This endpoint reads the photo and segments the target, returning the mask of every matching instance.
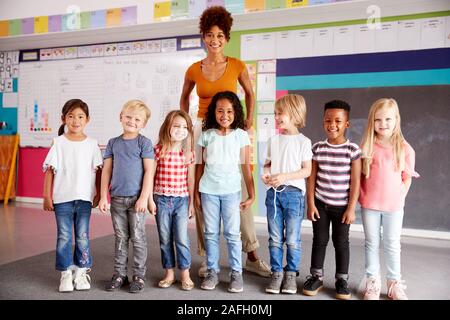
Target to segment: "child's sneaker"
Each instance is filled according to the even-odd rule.
[[[207,273],[205,278],[202,282],[201,285],[201,289],[208,290],[213,290],[219,282],[218,276],[215,270],[210,269]]]
[[[91,286],[90,285],[91,279],[89,275],[86,274],[91,270],[87,268],[79,268],[75,270],[74,287],[77,290],[89,290]]]
[[[251,261],[247,258],[246,263],[245,270],[259,275],[263,277],[271,277],[271,272],[270,268],[264,260],[259,259],[253,262]]]
[[[119,275],[121,274],[114,273],[111,280],[106,284],[105,289],[107,291],[114,291],[120,289],[123,285],[127,285],[129,282],[128,277],[127,275],[123,276]]]
[[[403,281],[399,280],[388,280],[387,283],[388,292],[388,296],[390,299],[397,300],[408,300],[408,298],[404,290],[406,289],[406,285],[404,285]]]
[[[381,287],[381,283],[379,278],[369,277],[366,281],[366,285],[364,295],[364,300],[379,300],[380,296]]]
[[[59,289],[59,292],[69,292],[74,291],[72,270],[65,270],[67,271],[62,271],[61,274]]]
[[[279,294],[283,279],[283,272],[273,272],[271,276],[271,281],[268,287],[266,287],[265,291],[268,293]]]
[[[294,272],[290,271],[286,271],[284,276],[284,280],[281,292],[283,293],[294,294],[297,292],[297,287],[296,278],[297,274],[294,270]]]
[[[319,275],[313,274],[315,275],[311,275],[307,276],[307,279],[303,286],[303,290],[302,291],[304,295],[311,296],[315,296],[323,287],[323,281]]]
[[[131,293],[139,293],[143,291],[145,286],[145,281],[142,277],[135,275],[134,275],[130,284],[129,291]]]
[[[242,273],[240,273],[236,271],[232,271],[231,274],[230,279],[230,283],[228,289],[228,291],[234,293],[238,293],[243,291],[243,280]]]
[[[344,278],[341,278],[337,279],[335,284],[336,292],[336,298],[346,300],[351,299],[351,292],[348,286],[347,280],[343,279]]]

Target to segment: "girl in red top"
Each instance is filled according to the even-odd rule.
[[[193,197],[195,177],[194,153],[192,152],[193,140],[193,132],[191,119],[185,111],[175,110],[168,114],[159,131],[159,141],[155,148],[156,171],[154,181],[154,193],[149,202],[149,211],[153,213],[156,205],[156,219],[161,251],[162,264],[165,271],[165,276],[157,285],[162,288],[168,288],[176,281],[175,274],[175,246],[176,248],[176,259],[177,265],[180,270],[181,286],[182,290],[191,290],[194,286],[189,273],[191,262],[190,246],[188,234],[188,219],[194,215]]]

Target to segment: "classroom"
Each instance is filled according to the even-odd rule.
[[[366,300],[374,255],[379,256],[379,300],[403,300],[394,294],[396,282],[410,300],[450,300],[450,205],[448,172],[450,167],[450,1],[446,0],[79,0],[1,0],[0,11],[0,200],[0,300],[156,300],[193,301],[252,300],[257,301]],[[312,266],[318,255],[319,224],[308,219],[315,201],[327,207],[343,207],[324,202],[335,190],[317,191],[323,182],[320,151],[329,154],[334,147],[326,118],[330,110],[347,110],[347,123],[339,140],[352,142],[360,154],[352,159],[347,173],[344,216],[351,210],[355,216],[346,228],[347,271],[338,272],[338,227],[326,225],[327,237],[321,266]],[[164,152],[162,130],[167,121],[171,137],[174,119],[186,121],[186,136],[167,145],[184,145],[190,138],[196,146],[195,155],[186,167],[182,196],[192,217],[185,220],[183,241],[171,231],[170,240],[176,242],[177,263],[187,247],[188,268],[167,267],[174,258],[173,248],[163,250],[161,231],[164,226],[157,213],[167,194],[157,191],[160,157]],[[389,201],[402,204],[391,211],[363,205],[359,186],[352,189],[350,175],[358,162],[362,192],[369,184],[368,167],[374,170],[375,156],[365,157],[367,150],[382,150],[380,122],[387,112],[394,115],[396,126],[390,134],[397,134],[400,121],[394,109],[379,107],[371,119],[369,111],[383,97],[401,114],[401,146],[408,145],[406,159],[397,161],[404,170],[397,175],[408,194]],[[87,191],[99,197],[87,220],[88,264],[86,268],[60,267],[62,221],[53,209],[61,204],[55,201],[56,193],[75,193],[72,181],[59,178],[54,164],[71,163],[81,160],[92,166]],[[120,263],[128,264],[129,290],[126,277],[118,273],[121,241],[118,221],[108,208],[118,194],[109,187],[134,175],[134,163],[121,163],[123,171],[118,178],[114,154],[126,146],[114,147],[113,139],[128,131],[139,137],[139,178],[150,187],[138,187],[136,209],[141,205],[142,227],[134,225],[127,257]],[[245,149],[245,165],[223,165],[221,170],[239,170],[237,180],[230,174],[216,184],[225,190],[239,191],[240,215],[227,216],[219,209],[218,222],[197,212],[208,204],[207,191],[217,187],[211,182],[215,164],[207,145],[216,141],[205,133],[222,130],[241,133],[237,155]],[[300,195],[299,228],[291,245],[287,224],[281,223],[281,246],[276,240],[277,196],[281,206],[285,188]],[[205,113],[215,91],[205,100],[199,86],[213,90],[222,76],[235,69],[242,68],[221,91],[231,91],[243,111],[239,113],[229,96],[218,97],[215,115]],[[368,239],[370,212],[402,213],[395,240],[390,240],[387,226]],[[313,146],[299,155],[292,148],[269,156],[277,136],[286,136],[290,126]],[[76,144],[81,136],[98,142],[72,154],[70,160],[55,160],[65,141]],[[278,109],[292,102],[285,97],[300,97],[306,104],[305,121],[294,126],[292,113]],[[285,155],[302,163],[296,177],[288,179],[273,164]],[[224,9],[232,16],[232,23],[201,20],[202,14],[211,7]],[[384,200],[397,197],[392,176],[380,176]],[[233,107],[232,125],[218,116],[220,102]],[[297,270],[284,265],[283,249],[289,261],[296,251]],[[68,289],[61,289],[64,271],[74,277]],[[88,287],[79,289],[75,280],[82,271]],[[199,165],[195,158],[203,150],[208,163]],[[339,295],[338,280],[345,279],[345,294]],[[283,183],[267,182],[270,177],[283,175]],[[242,256],[232,252],[233,243],[242,246]],[[398,157],[393,138],[384,140]],[[69,247],[78,246],[78,235],[72,239],[72,225]],[[83,117],[82,130],[70,124]],[[197,177],[190,176],[193,167],[197,173],[200,166],[204,172]],[[134,228],[140,228],[145,239],[137,239]],[[306,289],[311,279],[319,280],[313,289]],[[58,138],[60,125],[66,125],[66,133]],[[140,204],[138,195],[154,198]],[[65,139],[67,132],[75,134],[78,140]],[[237,241],[226,227],[241,234]],[[281,270],[275,248],[281,248]],[[318,150],[317,142],[323,142],[329,149]],[[70,101],[78,106],[63,112]],[[311,171],[315,180],[308,195]],[[169,119],[174,110],[186,111]],[[393,242],[397,246],[394,254],[388,251]],[[252,227],[243,232],[244,219]],[[216,157],[230,161],[225,153]],[[139,269],[138,250],[143,256]],[[217,231],[220,241],[211,240]],[[140,252],[138,240],[146,245]],[[224,219],[223,236],[219,219]]]

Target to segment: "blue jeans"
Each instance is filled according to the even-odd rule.
[[[228,251],[228,260],[231,270],[242,273],[242,258],[241,254],[242,248],[242,243],[240,235],[240,209],[241,191],[235,193],[220,195],[216,195],[201,193],[201,199],[203,211],[205,227],[205,241],[207,260],[207,268],[220,272],[219,264],[220,252],[220,241],[221,219],[223,222],[223,233],[227,243]]]
[[[361,207],[362,219],[365,235],[365,256],[366,264],[365,268],[367,277],[379,277],[380,273],[379,250],[381,237],[383,240],[383,245],[384,257],[387,270],[386,277],[389,280],[401,280],[401,243],[400,241],[404,211],[402,210],[395,212],[387,212],[362,208]],[[381,226],[383,231],[381,234]]]
[[[90,201],[77,200],[67,202],[54,204],[56,222],[57,226],[56,262],[56,270],[61,271],[66,271],[70,266],[75,265],[81,268],[88,268],[92,266],[92,260],[89,239],[89,227],[92,205]],[[75,251],[72,253],[72,236],[73,228],[75,231]]]
[[[189,215],[188,211],[189,205],[189,197],[178,197],[158,195],[154,194],[154,198],[157,208],[156,219],[159,237],[162,265],[164,269],[171,269],[175,267],[174,243],[176,248],[176,255],[178,267],[180,269],[189,269],[191,264],[190,244],[188,234],[188,223]]]
[[[303,218],[305,205],[305,200],[301,190],[295,187],[289,186],[281,186],[277,188],[282,191],[275,192],[273,188],[267,191],[265,204],[267,209],[267,215],[269,238],[269,245],[271,272],[279,272],[283,271],[283,244],[286,243],[287,249],[285,271],[297,272],[299,268],[301,257],[301,223]]]

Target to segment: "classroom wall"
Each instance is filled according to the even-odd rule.
[[[41,164],[47,149],[43,148],[36,149],[28,148],[21,148],[20,157],[24,157],[19,164],[19,184],[18,195],[24,197],[39,197],[42,193],[42,176],[36,163]],[[405,220],[407,227],[422,229],[449,231],[449,220],[445,215],[447,208],[439,206],[439,212],[420,216],[417,210],[425,210],[427,201],[431,201],[432,194],[429,199],[424,198],[421,188],[427,188],[428,181],[433,181],[432,177],[428,176],[425,185],[422,181],[414,185],[411,191],[416,193],[413,203],[419,206],[409,206],[407,211],[416,210],[416,214]],[[39,3],[35,9],[31,9],[25,0],[16,1],[0,2],[0,20],[41,15],[61,14],[61,10],[69,6],[71,1],[59,1],[55,8],[53,1],[45,0]],[[120,7],[132,5],[138,5],[138,23],[148,23],[152,21],[153,11],[153,3],[149,1],[98,1],[94,2],[82,1],[77,1],[81,10],[95,10],[114,7]],[[295,25],[306,23],[337,21],[345,19],[355,19],[355,15],[361,19],[368,18],[364,10],[357,13],[351,11],[343,13],[339,11],[331,12],[326,12],[321,15],[311,15],[298,20],[291,28],[295,28]],[[239,58],[240,54],[240,38],[243,34],[255,32],[263,32],[260,27],[243,31],[239,31],[241,26],[237,24],[242,16],[237,16],[232,39],[225,53]],[[418,1],[411,1],[411,6],[405,6],[403,11],[394,5],[382,11],[382,15],[409,14]],[[426,168],[421,167],[421,172],[434,174],[433,165],[428,166],[427,161],[421,161],[420,166],[427,166]],[[271,26],[279,26],[283,19],[266,19],[265,24],[269,21]],[[315,124],[319,130],[311,135],[316,141],[320,136],[320,125],[317,121]],[[445,171],[448,166],[440,165],[438,174]],[[448,160],[448,152],[443,151],[442,156]],[[30,184],[27,179],[31,176],[35,177]],[[405,118],[414,118],[414,114],[410,113]],[[313,91],[307,94],[314,96],[318,93]],[[264,212],[256,212],[257,215],[264,216]],[[287,11],[279,11],[280,17]],[[389,3],[386,1],[375,1],[379,3]],[[260,190],[260,198],[265,196]],[[319,102],[316,108],[320,108]],[[404,3],[409,1],[398,1]],[[261,13],[260,17],[265,16]],[[315,122],[311,120],[310,124]],[[436,190],[432,188],[427,190]]]

